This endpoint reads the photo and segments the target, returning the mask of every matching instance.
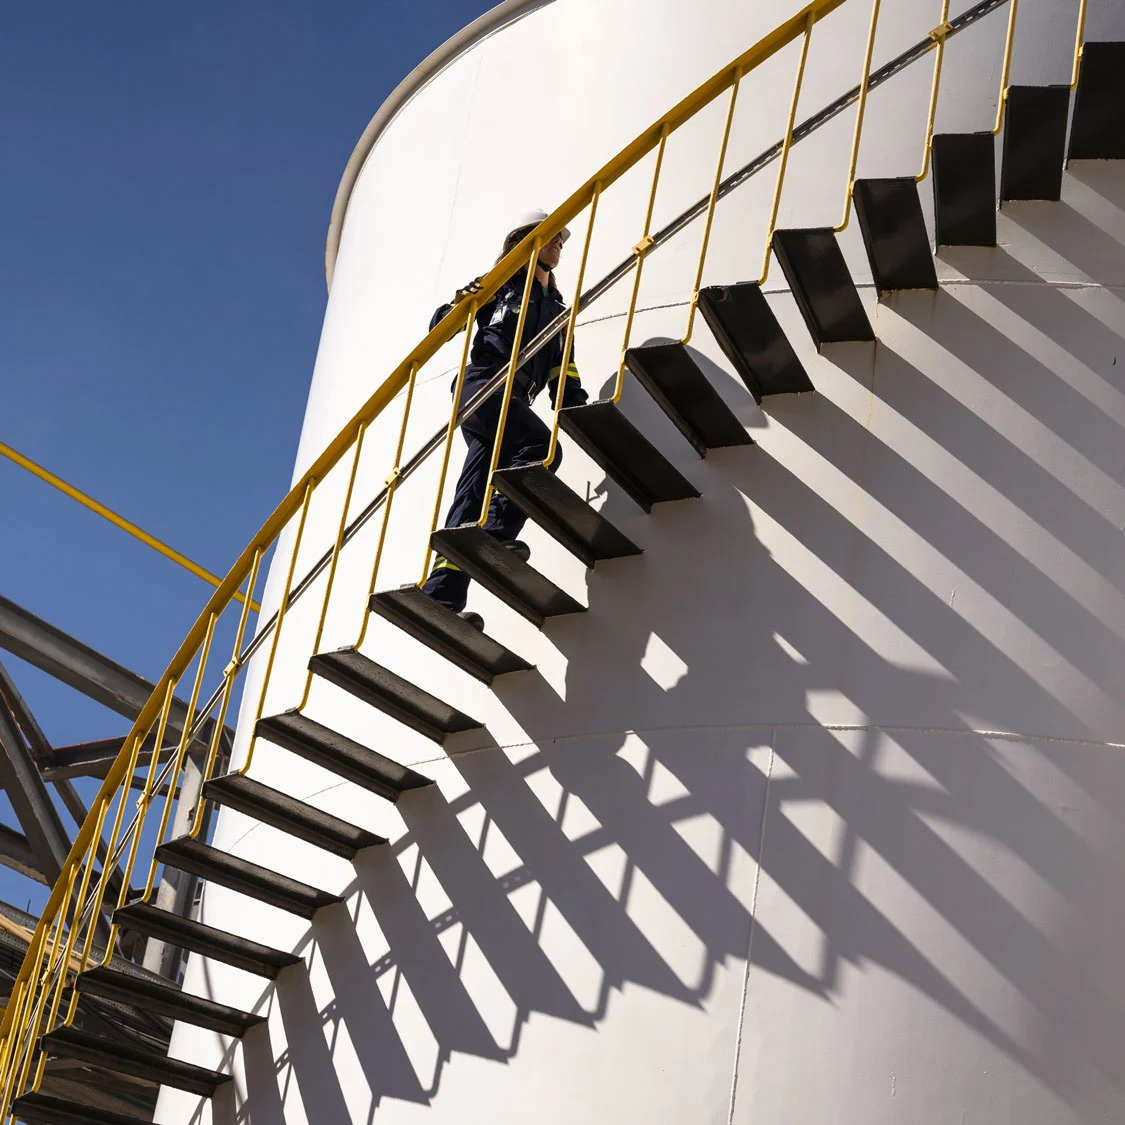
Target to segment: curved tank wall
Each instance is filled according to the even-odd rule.
[[[535,565],[590,608],[536,629],[483,591],[472,591],[490,633],[537,665],[485,687],[374,618],[363,651],[486,724],[438,747],[327,684],[314,683],[306,713],[436,780],[392,806],[264,742],[256,746],[252,775],[389,837],[347,863],[224,809],[217,844],[341,895],[309,924],[210,885],[201,917],[304,956],[274,984],[192,957],[186,986],[270,1016],[240,1044],[178,1026],[173,1054],[232,1067],[236,1081],[211,1104],[165,1090],[158,1122],[618,1123],[1092,1122],[1119,1118],[1125,1095],[1125,989],[1117,961],[1125,935],[1125,675],[1125,395],[1125,168],[1084,161],[1069,167],[1061,202],[1005,205],[996,249],[942,249],[939,292],[902,293],[877,304],[854,220],[842,241],[880,342],[814,348],[776,265],[765,288],[817,391],[754,403],[701,323],[692,352],[757,443],[698,457],[631,380],[624,410],[702,494],[643,513],[570,444],[561,476],[645,550],[590,570],[529,524]],[[300,473],[424,332],[431,309],[491,263],[512,213],[556,204],[645,125],[796,8],[776,0],[553,0],[470,42],[386,123],[351,190],[295,473]],[[872,96],[858,174],[917,173],[931,70],[922,62]],[[991,129],[1006,14],[999,11],[949,46],[938,131]],[[846,113],[794,151],[779,226],[838,222],[853,118]],[[773,169],[719,205],[706,284],[757,277]],[[634,342],[681,337],[700,231],[694,227],[647,263]],[[1076,4],[1023,0],[1012,78],[1017,83],[1068,82]],[[801,116],[854,85],[869,6],[852,0],[815,34]],[[727,167],[743,163],[781,135],[796,55],[792,47],[744,84]],[[708,190],[724,108],[716,105],[669,145],[657,224]],[[417,579],[436,476],[423,470],[397,496],[379,588]],[[371,526],[345,550],[321,649],[352,643],[359,631],[376,530]],[[576,346],[585,384],[597,392],[616,369],[627,293],[614,291],[584,316]],[[589,276],[596,277],[638,241],[648,162],[602,206]],[[318,606],[299,603],[285,629],[266,713],[299,702]],[[446,420],[455,344],[422,374],[408,450]],[[937,19],[938,2],[884,3],[876,63],[922,37]],[[356,496],[378,490],[397,418],[373,426]],[[1091,0],[1088,39],[1125,39],[1125,4]],[[298,570],[332,542],[335,513],[313,509]],[[235,758],[244,753],[261,666],[251,666]],[[285,567],[275,565],[264,602],[276,606]],[[573,252],[559,278],[573,284]]]

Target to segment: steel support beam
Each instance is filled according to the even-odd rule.
[[[0,663],[0,708],[5,708],[14,720],[36,759],[40,761],[51,753],[51,747],[45,735],[4,666]],[[54,784],[65,806],[77,825],[82,825],[88,814],[88,810],[77,791],[68,779],[56,779]],[[108,901],[107,912],[118,900],[123,878],[120,868],[116,866],[107,878]],[[97,860],[104,866],[108,859],[108,849],[104,840],[99,840],[97,846]],[[46,881],[42,873],[23,872],[33,878]],[[133,934],[143,947],[143,939]],[[40,776],[48,780],[44,775],[40,770]],[[0,862],[5,862],[1,856]]]
[[[21,833],[0,823],[0,865],[6,866],[39,883],[46,883],[46,878],[39,868],[37,859],[28,839]]]
[[[123,716],[134,720],[155,688],[149,681],[39,618],[10,600],[0,596],[0,647]],[[169,731],[181,732],[187,717],[187,704],[174,698],[167,723]],[[209,739],[213,726],[209,720],[195,741],[197,745]],[[233,738],[233,732],[227,731],[224,737]]]
[[[124,739],[119,737],[68,746],[51,748],[38,759],[44,779],[56,783],[62,780],[74,777],[104,778],[124,745]],[[151,735],[143,744],[138,761],[142,763],[149,762],[155,738]],[[170,744],[166,742],[160,753],[160,761],[164,762],[175,754],[177,746],[176,741]]]
[[[32,755],[20,732],[15,717],[6,705],[0,706],[0,784],[4,789],[35,856],[37,866],[48,884],[54,884],[61,874],[63,864],[70,850],[71,842]]]

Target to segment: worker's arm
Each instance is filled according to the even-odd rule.
[[[580,376],[574,358],[573,344],[566,372],[566,382],[563,391],[563,407],[567,407],[583,405],[588,401],[588,394],[581,384]],[[556,400],[557,390],[557,380],[561,373],[561,366],[555,366],[548,372],[548,386],[553,404]]]
[[[429,325],[429,331],[433,330],[438,323],[466,298],[479,291],[481,278],[478,277],[464,287],[458,289],[452,302],[439,306],[432,315]]]

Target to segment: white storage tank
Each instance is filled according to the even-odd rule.
[[[492,636],[536,667],[481,683],[378,617],[367,624],[364,653],[484,724],[438,745],[328,683],[314,681],[305,713],[437,782],[390,803],[261,739],[250,776],[388,838],[347,861],[223,809],[216,844],[341,896],[310,923],[211,885],[200,918],[302,956],[275,984],[192,956],[186,986],[269,1017],[240,1044],[179,1025],[173,1054],[234,1069],[235,1082],[211,1104],[165,1089],[156,1120],[271,1125],[894,1124],[1029,1125],[1120,1120],[1125,1106],[1125,591],[1125,166],[1110,160],[1071,163],[1058,200],[1004,203],[994,247],[939,247],[937,288],[877,296],[854,215],[840,241],[877,341],[815,345],[776,259],[763,288],[816,393],[753,399],[701,319],[689,350],[754,443],[697,454],[630,374],[622,410],[701,495],[643,511],[566,437],[561,479],[644,551],[588,567],[529,521],[533,565],[588,609],[536,626],[475,585],[469,598]],[[298,456],[295,480],[424,334],[433,308],[491,265],[514,215],[556,205],[670,107],[799,8],[776,0],[507,0],[420,66],[378,114],[352,159],[333,212],[327,260],[331,293]],[[938,134],[991,131],[995,123],[1008,11],[1005,4],[948,42],[936,124]],[[921,172],[933,54],[870,94],[857,177],[913,176]],[[783,230],[841,222],[855,106],[794,147],[776,225]],[[758,279],[776,171],[774,163],[718,204],[703,285]],[[849,0],[814,29],[797,119],[808,118],[858,82],[871,12],[868,0]],[[698,221],[646,261],[632,344],[683,337],[702,232]],[[1071,83],[1078,0],[1021,0],[1010,80],[1021,87]],[[742,81],[725,169],[740,167],[783,136],[800,48],[796,42]],[[710,190],[727,103],[725,94],[667,143],[654,230]],[[397,492],[378,589],[420,579],[438,469],[434,457]],[[647,157],[600,204],[586,282],[625,258],[641,237],[653,160]],[[576,361],[592,398],[613,387],[632,286],[620,283],[579,318]],[[352,645],[361,630],[378,520],[345,548],[320,650]],[[308,597],[287,621],[265,707],[268,715],[299,704],[320,606]],[[460,339],[421,372],[405,447],[408,454],[447,420]],[[936,0],[883,3],[874,67],[925,37],[941,18]],[[402,397],[370,431],[355,504],[382,488]],[[1125,4],[1090,0],[1086,39],[1125,41]],[[332,544],[339,508],[313,507],[302,564]],[[251,665],[234,763],[246,752],[263,666]],[[569,300],[586,227],[580,216],[557,275]],[[282,546],[263,601],[276,609],[289,560]],[[932,227],[931,179],[919,191]]]

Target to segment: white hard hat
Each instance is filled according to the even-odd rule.
[[[506,234],[504,239],[505,245],[512,234],[519,230],[536,226],[548,217],[547,212],[537,209],[522,214]],[[564,227],[560,232],[564,245],[570,236],[570,230]]]

